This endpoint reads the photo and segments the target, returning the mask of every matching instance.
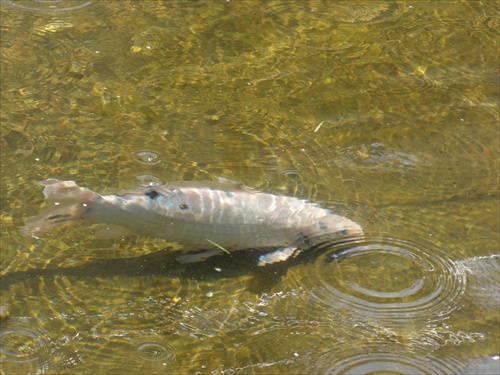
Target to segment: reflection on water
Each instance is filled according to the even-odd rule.
[[[187,1],[1,0],[1,160],[0,365],[5,373],[172,373],[221,374],[244,373],[498,373],[499,334],[498,79],[498,15],[496,2],[456,1],[450,3],[375,1]],[[199,264],[179,265],[174,245],[146,238],[95,239],[92,228],[75,226],[39,239],[21,237],[19,229],[44,201],[35,183],[50,178],[74,180],[103,194],[132,186],[153,187],[180,180],[212,180],[220,175],[266,192],[295,196],[314,201],[360,223],[367,235],[364,241],[319,246],[285,263],[257,268],[258,255],[251,251],[216,257]]]
[[[500,309],[500,256],[497,254],[486,256],[475,257],[461,261],[456,262],[458,268],[462,268],[467,277],[469,298],[476,304],[485,308],[493,310]]]
[[[476,359],[470,360],[467,364],[467,368],[461,373],[468,374],[496,374],[500,373],[500,358],[498,355],[494,355],[494,356]]]

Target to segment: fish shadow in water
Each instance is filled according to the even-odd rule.
[[[24,271],[13,272],[0,276],[0,290],[8,290],[10,286],[16,284],[39,278],[44,279],[65,276],[86,278],[91,277],[107,278],[116,276],[131,277],[165,277],[191,279],[202,281],[214,281],[229,278],[233,278],[248,275],[252,276],[249,282],[248,289],[253,292],[259,294],[271,290],[286,274],[288,269],[305,262],[309,263],[331,247],[323,245],[319,245],[302,252],[296,257],[280,262],[260,267],[257,264],[262,251],[252,250],[241,250],[233,253],[213,256],[202,262],[187,264],[181,264],[176,260],[180,253],[171,251],[167,248],[160,251],[138,257],[117,259],[95,259],[78,266],[40,269],[34,268]],[[332,258],[327,258],[326,262],[331,262]],[[335,260],[340,261],[340,257]]]

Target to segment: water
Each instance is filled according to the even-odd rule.
[[[4,373],[107,373],[266,374],[271,373],[394,374],[499,373],[499,324],[498,83],[498,6],[497,2],[291,1],[130,2],[126,1],[1,0],[1,218],[2,222],[0,284],[0,363]],[[105,195],[129,188],[159,186],[174,180],[211,179],[222,176],[270,193],[292,195],[316,201],[363,225],[367,239],[341,244],[325,244],[275,267],[257,268],[258,253],[225,254],[200,264],[180,265],[175,258],[176,247],[166,241],[147,238],[94,239],[92,225],[68,227],[39,239],[21,237],[19,228],[44,205],[39,181],[49,178],[70,179]]]

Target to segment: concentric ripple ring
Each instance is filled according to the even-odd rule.
[[[142,164],[151,165],[155,165],[161,163],[161,156],[158,152],[150,150],[139,150],[141,151],[134,152],[134,160],[139,163]]]
[[[49,354],[49,345],[44,338],[44,334],[35,330],[28,328],[15,327],[15,328],[5,330],[0,332],[0,359],[5,362],[24,363],[37,361],[42,363],[46,362]]]
[[[314,368],[311,368],[309,373],[318,374],[354,375],[369,374],[423,374],[455,374],[462,373],[463,368],[463,364],[451,357],[446,360],[431,356],[420,356],[413,354],[409,354],[401,348],[394,348],[392,352],[376,350],[376,348],[369,345],[366,349],[366,353],[347,353],[343,351],[329,352],[319,357],[314,363]]]
[[[175,348],[169,344],[164,342],[160,342],[159,338],[153,337],[141,337],[141,338],[134,340],[134,345],[135,351],[139,359],[150,362],[171,362],[175,360]]]
[[[427,243],[423,245],[391,238],[384,238],[349,244],[334,245],[321,257],[316,260],[315,275],[317,282],[321,287],[313,289],[312,294],[326,308],[344,308],[355,314],[404,322],[409,319],[427,319],[446,315],[457,308],[465,289],[466,277],[465,272],[446,256],[437,245]]]
[[[2,0],[3,3],[10,6],[28,10],[41,11],[53,12],[68,11],[83,8],[93,3],[92,1],[82,0],[42,0],[22,1],[6,0]]]

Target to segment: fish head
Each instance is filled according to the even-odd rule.
[[[345,217],[333,214],[323,217],[313,224],[309,231],[311,233],[307,236],[313,237],[317,240],[313,242],[318,242],[341,239],[348,240],[360,239],[364,237],[364,232],[361,226],[357,223]]]

